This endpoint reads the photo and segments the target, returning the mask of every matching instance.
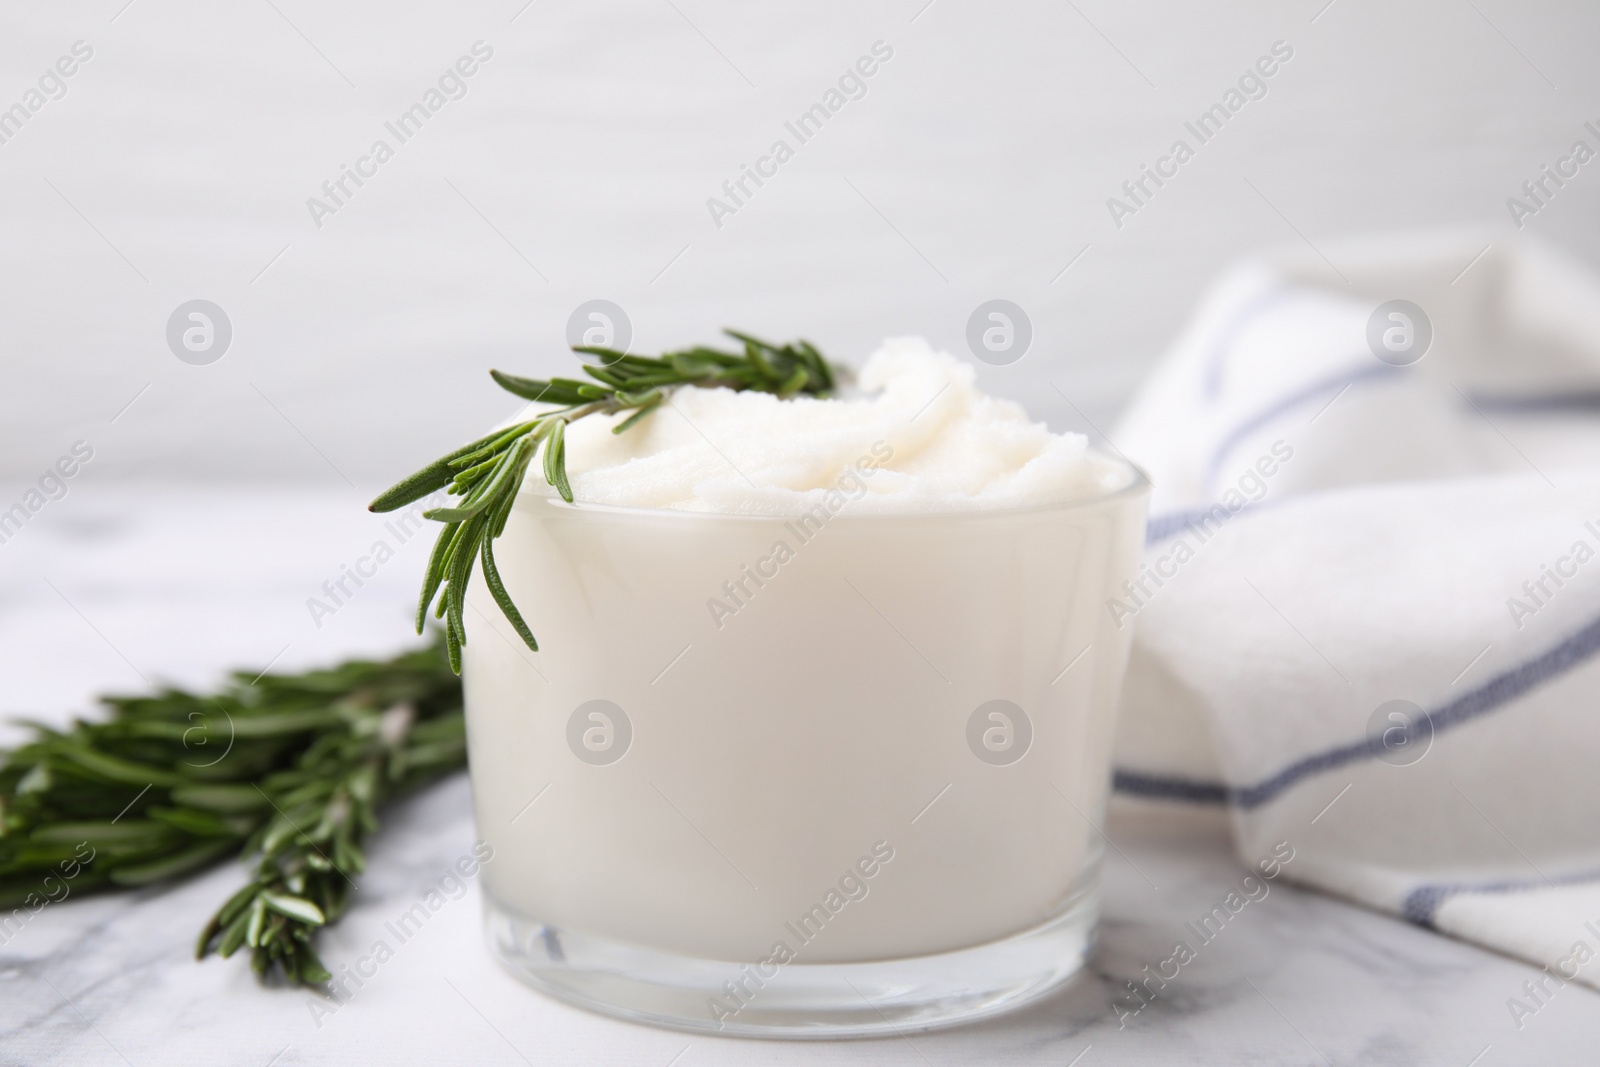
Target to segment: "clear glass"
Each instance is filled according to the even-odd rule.
[[[783,519],[582,506],[526,495],[496,545],[498,568],[541,643],[540,654],[525,649],[480,583],[473,583],[463,670],[477,830],[495,851],[483,874],[491,949],[509,969],[547,994],[606,1013],[680,1028],[749,1036],[848,1037],[949,1025],[1010,1009],[1046,994],[1080,968],[1098,917],[1098,865],[1115,709],[1129,644],[1106,605],[1138,568],[1149,485],[1136,471],[1128,488],[1088,501],[1025,510],[875,517],[820,509],[807,519]]]

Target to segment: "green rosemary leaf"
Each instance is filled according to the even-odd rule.
[[[495,472],[473,495],[469,503],[477,512],[493,506],[504,496],[503,490],[507,483],[514,479],[520,479],[521,471],[534,446],[530,439],[524,438],[515,443],[503,456]]]
[[[460,523],[450,523],[441,532],[432,550],[425,573],[422,592],[419,602],[415,623],[416,632],[421,634],[425,629],[427,611],[433,600],[443,578],[449,550],[460,527]]]
[[[332,981],[333,975],[322,963],[310,946],[301,945],[296,948],[296,956],[299,962],[295,979],[303,984],[322,984]]]
[[[183,784],[184,780],[181,776],[164,769],[69,744],[60,746],[57,750],[59,755],[85,769],[111,781],[137,785],[157,784],[167,786]]]
[[[497,431],[459,448],[391,487],[372,501],[368,510],[381,513],[395,510],[424,497],[448,484],[454,476],[453,460],[481,448],[504,431]]]
[[[650,403],[659,403],[665,396],[659,388],[652,386],[641,389],[620,391],[616,394],[615,402],[620,411]]]
[[[216,951],[224,958],[229,957],[245,942],[253,915],[253,909],[248,909],[241,912],[228,926]],[[254,900],[254,890],[252,886],[252,900]]]
[[[586,363],[582,370],[591,377],[613,389],[621,389],[625,387],[625,378],[606,369]],[[628,372],[624,367],[620,373],[625,376]]]
[[[723,329],[724,334],[741,342],[747,349],[751,348],[762,349],[770,351],[779,351],[776,347],[747,333],[731,329]]]
[[[171,879],[211,865],[215,860],[240,849],[242,841],[239,837],[201,842],[177,853],[147,862],[120,866],[110,872],[110,880],[119,886],[137,887]]]
[[[311,839],[301,831],[297,821],[285,815],[280,815],[268,823],[259,844],[260,851],[268,855],[280,853],[285,845],[303,840],[310,844]],[[307,813],[301,812],[302,817]]]
[[[271,714],[239,715],[230,717],[229,724],[232,737],[254,739],[285,736],[324,728],[334,723],[338,718],[337,714],[324,709],[309,709]]]
[[[428,510],[423,513],[424,518],[436,521],[451,523],[461,523],[473,518],[488,505],[488,501],[484,500],[475,505],[452,507],[442,507]]]
[[[499,435],[494,437],[485,445],[471,452],[459,456],[450,461],[459,470],[469,467],[483,459],[501,451],[526,434],[533,428],[533,420],[512,426]]]
[[[832,368],[810,342],[802,341],[797,342],[797,346],[806,365],[812,376],[812,380],[818,382],[820,387],[818,394],[824,396],[832,392],[836,383]]]
[[[514,505],[522,482],[525,475],[526,461],[520,462],[509,487],[501,493],[501,499],[490,514],[490,523],[489,540],[498,538],[502,533]]]
[[[629,386],[634,389],[672,385],[684,384],[685,380],[677,371],[669,370],[639,375],[629,378]]]
[[[465,755],[465,738],[457,740],[409,747],[404,754],[404,769],[408,774],[418,768],[427,769],[433,766],[447,766],[452,768],[460,765]]]
[[[689,382],[695,381],[715,375],[721,368],[717,363],[700,357],[692,351],[671,353],[667,358],[671,367],[679,376],[682,381]]]
[[[543,472],[546,480],[550,485],[555,485],[557,476],[557,462],[559,458],[558,440],[564,435],[564,424],[559,420],[550,420],[549,436],[544,445],[543,460]]]
[[[552,396],[563,392],[558,388],[553,388],[553,382],[525,378],[509,374],[496,370],[490,370],[490,376],[502,388],[524,399],[536,402],[555,403],[564,403],[558,396]]]
[[[86,842],[95,849],[140,847],[152,844],[167,836],[170,831],[161,825],[142,820],[129,820],[125,822],[61,822],[41,827],[32,831],[30,840],[42,843],[72,844],[78,842]]]
[[[240,833],[236,825],[225,821],[213,813],[189,809],[151,808],[147,814],[152,821],[167,825],[192,835],[202,837],[216,837],[243,838],[246,834]],[[252,821],[246,829],[254,828]]]
[[[502,458],[499,453],[491,453],[486,459],[472,466],[460,469],[446,491],[456,495],[466,495],[482,479],[498,467]]]
[[[785,399],[794,396],[802,390],[809,380],[809,372],[803,365],[796,368],[792,375],[781,384],[776,391],[778,396]]]
[[[247,884],[228,901],[205,925],[198,936],[195,946],[195,960],[204,959],[213,941],[222,930],[226,924],[231,922],[238,909],[253,896],[255,889],[254,884]]]
[[[474,515],[463,527],[452,550],[452,557],[447,571],[445,591],[448,623],[455,633],[457,646],[465,644],[464,614],[465,606],[465,594],[471,571],[478,536],[486,524],[486,519],[480,515]]]
[[[247,928],[245,940],[248,945],[253,948],[262,946],[263,940],[263,934],[266,924],[267,915],[265,902],[259,892],[254,900],[248,913]]]
[[[553,467],[553,476],[548,479],[566,502],[573,503],[574,497],[569,482],[566,469],[565,434],[565,422],[558,422],[546,447],[547,461],[552,452],[554,454]]]
[[[172,789],[170,796],[174,802],[193,808],[228,814],[253,813],[270,807],[271,800],[253,786],[225,784],[210,784],[206,785],[187,785]]]
[[[382,493],[369,504],[368,510],[381,513],[393,511],[424,497],[448,484],[455,474],[448,458],[439,460]]]
[[[778,377],[778,372],[767,359],[764,347],[760,342],[744,338],[747,355],[752,365],[759,373],[765,382],[769,383]]]
[[[453,673],[459,675],[461,671],[460,643],[453,628],[446,630],[447,653],[450,667]]]
[[[252,902],[257,891],[257,887],[253,882],[244,886],[219,909],[212,922],[217,927],[231,923]]]
[[[630,428],[658,407],[664,398],[658,392],[655,397],[643,403],[629,416],[611,430],[615,434],[621,434]]]
[[[536,639],[512,601],[504,586],[493,557],[492,538],[485,538],[482,543],[482,566],[486,585],[507,619],[531,650],[538,651]]]
[[[327,920],[321,909],[311,902],[300,897],[266,891],[262,891],[261,898],[265,906],[286,916],[312,926],[320,926],[325,924]]]

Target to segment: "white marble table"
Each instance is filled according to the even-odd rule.
[[[70,900],[50,907],[0,949],[0,1064],[327,1064],[544,1063],[668,1065],[798,1063],[1105,1065],[1114,1064],[1593,1064],[1600,1035],[1600,996],[1575,985],[1561,990],[1518,1030],[1505,1004],[1535,972],[1527,966],[1326,897],[1279,884],[1226,928],[1149,1006],[1121,1028],[1110,1004],[1142,966],[1164,958],[1186,922],[1210,910],[1242,876],[1217,822],[1156,822],[1126,807],[1112,820],[1103,933],[1089,973],[1056,997],[1011,1017],[964,1029],[853,1043],[768,1043],[694,1037],[600,1018],[544,999],[500,971],[482,947],[476,890],[442,908],[350,1001],[328,1015],[306,991],[261,988],[240,959],[194,963],[190,951],[198,924],[242,876],[230,866],[172,889]],[[387,652],[402,633],[422,548],[410,544],[338,615],[314,627],[303,601],[380,534],[355,492],[112,485],[84,481],[0,548],[0,663],[4,708],[58,718],[89,709],[88,694],[168,679],[202,685],[233,664],[309,665],[354,652]],[[432,886],[473,840],[467,783],[460,776],[392,810],[373,850],[358,905],[321,945],[334,970],[364,954],[385,926]]]

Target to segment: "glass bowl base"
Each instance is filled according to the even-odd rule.
[[[1014,1010],[1052,993],[1081,969],[1092,943],[1098,912],[1098,888],[1092,881],[1072,896],[1062,912],[1046,923],[998,941],[934,955],[872,962],[768,965],[764,974],[755,965],[688,957],[555,927],[519,914],[488,897],[485,922],[491,951],[509,971],[535,988],[558,999],[602,1014],[687,1031],[756,1038],[821,1039],[886,1036],[963,1024]]]

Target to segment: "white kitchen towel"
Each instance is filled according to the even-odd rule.
[[[1597,276],[1549,248],[1499,234],[1448,233],[1374,239],[1263,255],[1227,273],[1148,381],[1111,440],[1149,473],[1155,486],[1145,568],[1106,609],[1136,633],[1117,748],[1118,803],[1211,805],[1231,816],[1240,855],[1251,863],[1285,841],[1295,849],[1285,875],[1547,968],[1507,1001],[1520,1023],[1572,979],[1600,988],[1600,288]]]

